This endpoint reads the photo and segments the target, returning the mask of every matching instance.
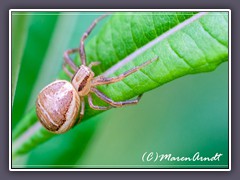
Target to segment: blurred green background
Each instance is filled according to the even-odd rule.
[[[103,168],[107,167],[114,168],[228,168],[228,62],[224,62],[214,72],[186,76],[175,80],[145,94],[138,105],[114,109],[98,115],[92,118],[65,134],[56,136],[39,146],[29,153],[14,160],[13,165],[25,168],[49,168],[53,167],[94,168]],[[38,12],[26,13],[14,12],[12,17],[27,15],[21,19],[26,25],[24,30],[26,34],[17,86],[12,111],[12,130],[16,127],[23,116],[34,104],[37,93],[46,85],[56,78],[61,68],[63,52],[67,49],[79,46],[79,41],[81,36],[95,18],[102,14],[89,12],[76,13]],[[142,162],[142,155],[146,152],[157,152],[161,154],[171,154],[175,156],[191,157],[197,152],[206,157],[211,157],[218,153],[224,154],[218,162],[180,162],[174,161]],[[94,30],[89,39],[95,35],[107,19],[104,19]],[[18,29],[12,29],[12,32],[20,36]]]

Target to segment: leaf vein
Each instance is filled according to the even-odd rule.
[[[118,60],[122,60],[121,59],[117,53],[116,54],[116,49],[113,42],[114,42],[113,39],[113,28],[111,23],[110,27],[111,35],[111,44],[114,50],[114,53]]]
[[[158,82],[151,77],[147,74],[145,73],[143,69],[140,69],[139,72],[140,72],[149,79],[156,84],[159,85],[159,82]],[[134,64],[133,62],[134,66],[137,66]]]
[[[152,16],[151,16],[154,28],[154,31],[156,35],[155,37],[159,36],[158,35],[157,31],[156,30],[156,25],[153,17],[153,13],[152,12]]]
[[[205,32],[206,32],[215,40],[220,44],[224,46],[224,47],[228,47],[227,46],[215,37],[206,29],[203,23],[199,20],[200,24]]]
[[[166,39],[168,44],[170,48],[175,54],[176,56],[177,54],[178,58],[182,59],[184,63],[190,67],[192,69],[194,69],[187,60],[182,57],[181,56],[172,46],[168,39]]]
[[[130,34],[132,38],[133,42],[137,48],[136,49],[140,48],[139,47],[133,35],[132,28],[133,30],[132,25],[132,18],[130,21]]]
[[[201,51],[204,56],[204,61],[205,59],[206,64],[210,65],[208,61],[207,60],[207,56],[203,50],[203,49],[199,47],[199,46],[192,36],[191,35],[187,33],[183,30],[182,32],[188,36],[190,38],[191,38],[199,50]]]

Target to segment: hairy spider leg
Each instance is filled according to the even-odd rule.
[[[120,107],[128,105],[137,104],[141,98],[142,96],[142,94],[137,97],[136,99],[123,101],[116,102],[111,99],[97,89],[95,88],[91,88],[91,91],[94,93],[101,99],[112,106],[116,107]]]
[[[78,48],[73,48],[75,49],[70,49],[65,51],[64,54],[64,60],[65,64],[68,64],[74,72],[75,73],[78,69],[78,68],[74,63],[72,59],[70,58],[70,54],[72,54],[78,52]]]
[[[83,118],[84,116],[85,108],[85,104],[84,97],[80,97],[81,107],[80,114],[77,124],[79,124]]]
[[[86,65],[86,57],[84,43],[85,39],[89,36],[91,32],[98,22],[103,19],[103,18],[107,16],[107,14],[103,15],[98,18],[94,21],[83,35],[81,38],[80,43],[79,53],[81,58],[82,64],[85,65]]]
[[[62,66],[62,67],[64,71],[70,78],[71,79],[73,75],[73,73],[68,70],[66,66],[67,65],[65,61]]]
[[[156,60],[158,59],[158,55],[157,57],[154,57],[154,58],[147,61],[138,66],[135,67],[119,75],[120,76],[113,77],[107,78],[109,77],[105,77],[101,75],[97,77],[93,80],[92,85],[93,86],[108,84],[117,82],[122,80],[126,77],[139,70]]]
[[[107,110],[113,107],[111,106],[98,106],[93,104],[92,97],[91,93],[88,94],[88,99],[89,105],[92,109],[99,110]]]
[[[88,67],[91,69],[93,66],[97,66],[101,64],[101,62],[99,61],[95,61],[97,62],[91,62]]]

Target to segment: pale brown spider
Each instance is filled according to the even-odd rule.
[[[45,128],[52,132],[57,133],[62,133],[68,130],[82,119],[84,115],[85,107],[84,97],[88,95],[88,101],[91,108],[97,110],[106,110],[112,107],[121,107],[126,105],[137,104],[139,101],[142,95],[139,95],[136,99],[117,102],[108,97],[97,89],[96,86],[100,85],[104,85],[120,81],[126,77],[142,68],[157,59],[158,57],[149,60],[142,64],[127,71],[116,77],[105,77],[101,75],[94,78],[94,72],[91,70],[92,66],[100,65],[100,62],[91,62],[87,67],[86,61],[86,57],[85,53],[84,42],[95,26],[98,22],[107,15],[103,15],[96,19],[91,25],[88,29],[83,35],[80,41],[80,48],[71,49],[66,51],[64,54],[64,60],[63,69],[67,75],[71,78],[71,83],[67,81],[63,80],[57,80],[47,86],[39,93],[38,98],[36,102],[36,106],[37,114],[41,122]],[[92,97],[91,93],[93,93],[102,100],[111,106],[98,106],[93,104]],[[82,65],[79,67],[76,66],[70,57],[70,54],[79,52],[81,60]],[[74,72],[74,74],[67,69],[68,64]],[[80,116],[78,122],[77,120],[79,113],[80,110]]]

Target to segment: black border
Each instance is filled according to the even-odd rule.
[[[171,171],[174,171],[184,169],[185,171],[194,170],[203,171],[207,169],[208,170],[213,169],[213,171],[215,171],[223,169],[227,171],[229,171],[229,163],[231,160],[230,152],[228,151],[228,164],[227,168],[196,168],[170,168],[165,167],[161,168],[121,168],[122,167],[116,168],[84,168],[86,167],[80,168],[73,168],[63,167],[55,168],[57,167],[52,168],[48,168],[42,167],[34,168],[29,167],[25,168],[13,168],[12,163],[12,161],[11,162],[11,170],[18,170],[23,169],[26,171],[28,171],[30,169],[35,169],[36,171],[40,169],[42,170],[45,169],[51,171],[52,169],[52,171],[60,169],[62,170],[67,169],[72,169],[73,171],[80,170],[78,171],[90,170],[90,169],[94,171],[96,169],[101,169],[105,171],[108,171],[108,169],[113,170],[111,169],[116,169],[116,172],[119,168],[121,172],[123,169],[127,169],[128,170],[132,169],[132,171],[138,171],[141,169],[145,169],[146,171],[150,171],[153,169],[153,171],[157,169],[159,169],[159,171],[164,171],[164,169],[171,169]],[[229,80],[230,68],[229,63],[229,59],[228,61],[228,150],[229,150],[230,144],[231,139],[229,139],[229,133],[230,135],[229,126],[229,108],[230,110],[229,101],[229,84],[230,84]],[[230,34],[230,29],[229,22],[231,21],[230,16],[231,18],[231,10],[229,11],[217,11],[219,9],[216,9],[216,11],[204,11],[205,12],[227,12],[228,14],[228,35],[231,39],[229,32]],[[11,23],[12,21],[12,13],[15,12],[22,12],[20,11],[10,11],[9,9],[9,14],[11,13]],[[55,10],[57,11],[49,11],[50,13],[55,12],[74,12],[72,11],[59,11]],[[229,43],[228,52],[228,56],[230,56],[229,53],[230,52],[229,49],[230,46],[229,41],[229,37],[228,39],[228,45]],[[114,10],[108,10],[110,11],[105,11],[108,12],[119,12]],[[190,11],[193,12],[200,12],[194,9]],[[47,12],[43,10],[44,11],[31,11],[34,12]],[[90,10],[88,11],[85,12],[95,12],[97,11]],[[152,11],[138,11],[141,12],[154,12]],[[12,115],[12,106],[11,108],[11,117]],[[170,12],[172,11],[167,11],[167,10],[163,12]],[[10,98],[10,103],[12,100],[10,96]],[[181,12],[181,9],[179,9],[179,12]],[[11,147],[11,153],[12,151],[12,145]],[[12,128],[12,123],[11,124],[11,130]],[[11,155],[11,160],[12,160],[12,154]],[[13,121],[11,119],[10,122],[12,122]],[[11,137],[12,135],[12,130],[11,132]],[[27,12],[29,11],[25,11],[23,12]],[[11,38],[12,40],[12,36],[11,34]],[[80,10],[79,13],[81,10],[80,8]],[[173,11],[176,12],[178,11]],[[11,31],[12,33],[12,28]],[[11,69],[12,71],[12,66]]]

